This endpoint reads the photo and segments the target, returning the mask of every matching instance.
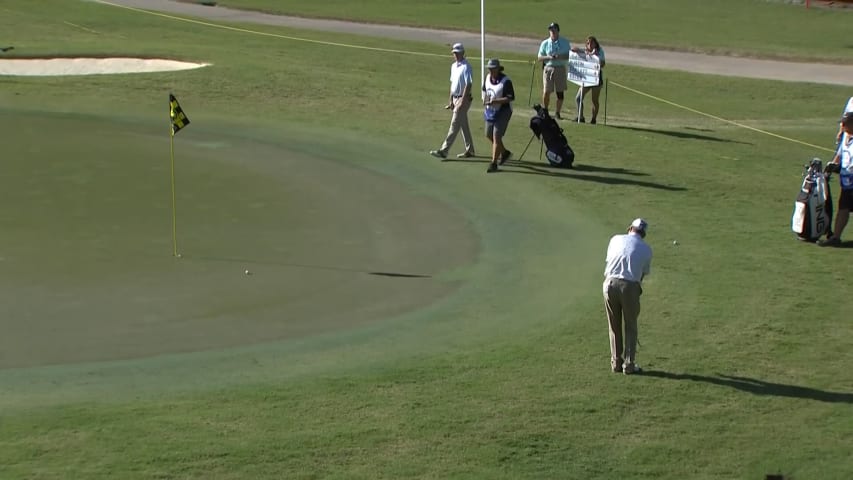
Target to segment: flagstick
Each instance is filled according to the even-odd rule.
[[[174,134],[172,125],[170,123],[170,147],[171,169],[171,187],[172,209],[172,232],[173,252],[173,256],[178,257],[176,220],[176,205],[175,182],[175,172],[174,149]]]
[[[480,0],[480,40],[481,62],[481,75],[480,77],[483,83],[481,86],[485,86],[485,65],[486,61],[485,44],[485,8],[484,4],[485,0]],[[485,90],[481,90],[481,99],[485,100]]]

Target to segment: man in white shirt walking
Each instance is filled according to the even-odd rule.
[[[638,338],[638,328],[637,321],[640,311],[640,296],[642,292],[641,283],[645,276],[649,275],[653,249],[644,241],[648,225],[644,219],[638,217],[630,225],[626,234],[616,235],[611,238],[607,250],[603,289],[606,312],[608,318],[610,342],[612,371],[616,373],[635,374],[642,371],[636,363],[636,350]]]
[[[452,53],[455,60],[451,67],[450,82],[450,96],[449,101],[445,108],[453,111],[449,130],[444,141],[439,149],[430,151],[430,155],[443,159],[447,158],[448,152],[454,142],[457,135],[461,131],[465,146],[465,151],[457,155],[457,158],[467,158],[475,155],[472,137],[468,120],[468,114],[472,101],[473,69],[465,57],[464,45],[457,43],[452,46]]]

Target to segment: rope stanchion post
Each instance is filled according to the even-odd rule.
[[[532,62],[531,74],[530,89],[528,101],[528,106],[532,106],[532,94],[535,78],[535,72],[536,62]]]

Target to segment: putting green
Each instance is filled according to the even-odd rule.
[[[72,115],[7,112],[0,114],[0,127],[11,134],[3,144],[8,172],[0,181],[0,187],[13,201],[0,209],[3,236],[0,240],[0,303],[5,304],[0,341],[0,369],[137,358],[280,341],[353,328],[421,308],[452,292],[460,283],[441,275],[472,262],[478,252],[478,238],[463,214],[446,203],[416,192],[393,178],[334,158],[340,155],[320,137],[306,142],[325,152],[325,156],[290,150],[284,144],[244,137],[230,129],[208,130],[196,124],[175,137],[178,241],[182,259],[172,258],[168,135],[151,124]]]
[[[214,389],[230,385],[283,380],[385,366],[402,359],[493,342],[564,323],[599,321],[572,314],[577,308],[599,304],[602,248],[612,231],[588,206],[566,202],[561,189],[596,189],[605,180],[593,166],[568,172],[548,168],[542,160],[511,161],[499,175],[487,175],[485,157],[442,163],[413,147],[320,125],[244,124],[200,116],[175,138],[179,259],[172,258],[169,140],[161,119],[0,110],[0,125],[9,131],[8,175],[0,179],[0,186],[14,201],[0,206],[0,301],[6,310],[0,318],[0,381],[4,385],[3,408]]]

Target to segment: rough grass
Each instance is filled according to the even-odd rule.
[[[249,141],[277,144],[390,177],[417,194],[435,197],[459,209],[482,239],[477,264],[443,274],[463,284],[456,294],[426,309],[342,334],[307,340],[121,362],[83,364],[0,371],[3,408],[0,412],[0,478],[633,478],[678,479],[759,478],[766,473],[785,472],[797,478],[843,479],[853,469],[846,442],[853,432],[853,380],[846,362],[851,326],[842,320],[852,306],[848,295],[832,294],[845,280],[848,249],[822,250],[793,240],[788,225],[803,162],[826,151],[726,124],[610,87],[607,126],[565,125],[580,167],[572,172],[547,169],[534,148],[499,175],[486,176],[483,161],[438,163],[426,154],[444,135],[447,62],[353,50],[328,51],[320,46],[186,26],[88,3],[12,1],[0,23],[5,32],[41,53],[113,52],[166,55],[213,62],[214,68],[176,74],[43,79],[0,79],[0,113],[11,137],[27,130],[20,115],[87,114],[112,128],[165,122],[165,93],[175,91],[199,134],[234,127]],[[838,113],[849,93],[841,88],[707,77],[613,66],[610,79],[668,100],[815,145],[831,147]],[[606,329],[600,295],[601,266],[607,238],[638,214],[648,218],[655,258],[641,314],[641,361],[651,374],[630,378],[609,374]],[[95,41],[82,31],[69,32],[63,45],[52,44],[38,30],[54,21],[57,10],[69,21],[111,31]],[[38,219],[10,224],[17,202],[0,206],[5,250],[25,247],[14,239],[40,229]],[[519,100],[507,141],[518,154],[529,139],[523,98]],[[10,303],[18,281],[3,269],[0,279]],[[80,148],[66,142],[67,171],[73,172]],[[521,92],[529,88],[529,72],[509,71]],[[264,231],[263,214],[245,226],[248,234]],[[337,37],[340,41],[375,45],[381,40]],[[402,43],[397,47],[428,52],[437,47]],[[266,29],[316,39],[320,34]],[[27,157],[25,148],[8,154]]]

